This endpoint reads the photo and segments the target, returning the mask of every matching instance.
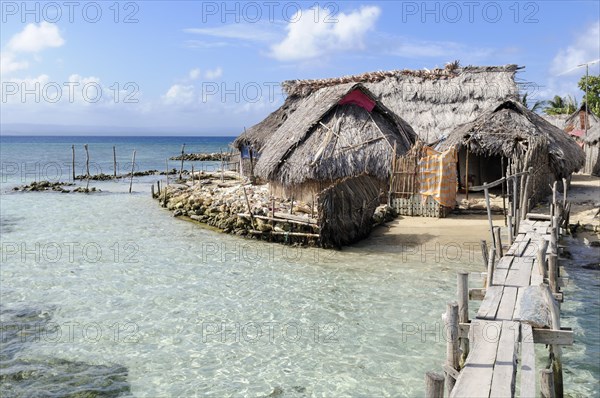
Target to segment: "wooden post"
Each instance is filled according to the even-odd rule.
[[[487,187],[487,182],[483,182],[485,183],[483,184],[485,197],[487,212],[488,219],[490,227],[490,230],[493,246],[498,252],[497,246],[494,235],[494,229],[491,212],[491,208],[489,194],[489,190]]]
[[[252,215],[250,204],[247,196],[246,189],[247,188],[243,187],[243,191],[245,199],[247,205],[251,223],[253,230],[257,230],[256,229],[254,222],[253,213]]]
[[[86,191],[89,190],[89,181],[90,177],[89,166],[89,154],[88,145],[84,143],[84,147],[86,152],[86,179],[87,177],[86,184]]]
[[[179,174],[179,180],[183,179],[182,178],[182,175],[184,163],[184,158],[185,142],[182,146],[181,153],[181,162]]]
[[[554,344],[550,346],[550,355],[552,362],[551,366],[552,368],[555,396],[558,398],[562,398],[563,396],[562,360],[562,349],[560,345]],[[546,288],[544,291],[544,295],[547,306],[550,310],[551,320],[551,330],[561,330],[560,319],[560,311],[556,302],[550,291]]]
[[[117,176],[117,170],[116,153],[116,148],[117,147],[113,146],[113,177],[116,178]]]
[[[294,198],[292,195],[291,200],[291,204],[289,214],[293,214]]]
[[[169,183],[169,174],[168,161],[168,157],[166,160],[166,184],[168,187]]]
[[[192,188],[194,185],[194,165],[192,162],[191,169],[191,174]]]
[[[513,235],[513,227],[512,222],[513,224],[513,219],[512,215],[508,215],[508,242],[509,246],[512,245],[514,236]]]
[[[527,173],[524,191],[522,195],[523,200],[521,204],[521,219],[525,220],[526,216],[526,215],[529,210],[529,187],[531,175],[533,172],[533,167],[528,168],[528,175]]]
[[[566,205],[567,197],[567,180],[566,178],[562,178],[563,186],[563,209]]]
[[[75,149],[73,144],[72,146],[72,177],[74,182],[76,177],[75,166]]]
[[[389,183],[388,196],[388,205],[391,206],[392,204],[391,200],[392,202],[393,185],[396,169],[396,163],[397,143],[398,142],[394,141],[394,147],[393,149],[391,171]]]
[[[444,398],[444,377],[438,373],[432,372],[427,372],[425,378],[426,385],[426,389],[425,398]]]
[[[158,196],[160,196],[161,190],[160,181],[161,180],[157,181],[157,190]]]
[[[469,171],[469,151],[468,146],[469,145],[465,146],[466,152],[466,157],[465,176],[465,187],[466,199],[468,202],[469,196],[469,183],[468,179]]]
[[[518,186],[517,177],[513,176],[513,211],[514,223],[514,228],[513,232],[515,237],[519,232],[519,219],[520,219],[518,215]]]
[[[221,182],[224,182],[224,157],[222,149],[220,147],[220,151],[221,167],[221,176],[220,178]]]
[[[501,156],[501,168],[502,172],[501,174],[504,179],[504,180],[501,185],[502,191],[503,212],[505,224],[506,227],[508,223],[507,221],[506,200],[506,192],[505,186],[507,182],[506,181],[506,174],[504,164],[504,156]]]
[[[494,248],[492,248],[491,247],[488,261],[487,270],[486,287],[490,287],[493,286],[493,277],[496,252]]]
[[[548,268],[546,262],[546,252],[548,244],[548,243],[549,242],[544,239],[541,245],[538,249],[537,253],[537,257],[538,269],[544,280],[548,277]]]
[[[541,369],[540,372],[540,393],[542,398],[555,398],[555,391],[553,373],[552,369]]]
[[[133,152],[132,161],[132,165],[130,181],[129,188],[129,193],[133,192],[132,191],[132,186],[134,174],[135,162],[136,151],[134,148]]]
[[[459,366],[459,355],[458,337],[459,333],[458,314],[458,304],[455,302],[449,302],[447,305],[447,309],[445,319],[446,341],[446,366],[451,369],[458,370]],[[445,373],[445,385],[449,396],[456,382],[453,376],[446,372]]]
[[[151,197],[154,198],[155,196],[154,188],[154,184],[152,184],[151,187]]]
[[[555,215],[553,219],[553,225],[554,227],[552,231],[555,235],[556,245],[556,253],[558,253],[558,242],[560,238],[560,218],[562,218],[558,215]]]
[[[558,267],[557,264],[557,255],[553,253],[548,256],[548,282],[552,293],[558,293],[557,278]]]
[[[272,217],[271,223],[272,227],[274,227],[275,221],[274,222],[275,204],[275,200],[276,199],[272,198],[271,219]]]
[[[498,256],[499,258],[503,257],[503,250],[501,238],[501,227],[497,226],[498,227],[494,227],[495,242],[496,242]]]
[[[489,252],[486,241],[485,240],[481,240],[480,242],[482,255],[484,267],[485,268],[487,269],[488,266]]]
[[[459,272],[457,275],[457,286],[459,317],[459,323],[469,323],[469,318],[468,303],[469,297],[468,272]],[[469,351],[469,340],[466,338],[460,338],[460,349],[461,353],[460,360],[460,364],[464,364],[468,355]]]
[[[552,192],[553,198],[552,205],[554,210],[552,214],[552,216],[558,215],[557,214],[556,209],[557,211],[557,181],[554,181],[552,188]]]

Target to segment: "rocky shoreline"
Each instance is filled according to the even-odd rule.
[[[221,153],[190,153],[176,156],[170,158],[170,160],[179,160],[190,161],[220,161],[227,158],[229,154]]]
[[[63,187],[68,186],[75,186],[75,183],[62,182],[58,182],[40,181],[38,182],[32,182],[31,184],[15,187],[14,186],[13,191],[26,192],[31,192],[52,191],[64,193],[80,193],[101,192],[101,190],[94,187],[88,188],[82,187],[78,187],[72,190],[66,189]]]
[[[318,246],[320,229],[316,205],[272,196],[268,185],[254,185],[245,180],[240,180],[238,173],[226,172],[226,181],[221,181],[220,173],[210,173],[200,172],[194,174],[194,183],[190,179],[184,184],[168,185],[154,195],[160,205],[172,212],[174,217],[180,217],[203,223],[226,233],[258,239],[297,245]],[[373,218],[374,224],[380,224],[396,217],[390,206],[380,206],[376,211]]]

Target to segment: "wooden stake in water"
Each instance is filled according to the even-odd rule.
[[[87,179],[86,184],[86,191],[89,190],[89,181],[90,177],[89,166],[89,156],[88,145],[84,143],[84,147],[86,152],[86,175]]]
[[[136,150],[134,149],[133,151],[132,164],[130,182],[129,189],[129,193],[133,192],[132,191],[132,186],[134,173],[135,163]]]
[[[117,175],[117,170],[116,153],[116,148],[117,147],[113,146],[113,175],[116,179]]]
[[[73,144],[72,146],[72,177],[74,182],[75,180],[76,175],[75,172],[75,148]]]
[[[182,178],[182,175],[184,163],[184,156],[185,144],[182,145],[181,154],[181,164],[179,174],[179,180],[183,179]]]

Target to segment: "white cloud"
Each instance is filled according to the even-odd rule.
[[[61,36],[57,26],[44,21],[39,24],[30,23],[26,25],[22,31],[12,36],[7,45],[7,49],[11,52],[17,53],[20,52],[29,52],[33,53],[38,52],[46,48],[54,48],[62,46],[65,42]]]
[[[387,38],[381,38],[376,46],[380,48],[382,52],[390,55],[399,56],[405,58],[422,58],[426,57],[439,58],[445,58],[448,62],[454,59],[469,60],[468,63],[473,63],[492,54],[493,50],[482,48],[471,48],[461,43],[442,41],[425,41],[407,37],[389,37]]]
[[[194,97],[194,87],[191,85],[186,85],[176,84],[171,86],[164,96],[162,96],[163,100],[167,104],[189,104],[193,101]]]
[[[578,65],[595,60],[600,59],[600,21],[592,24],[577,37],[573,43],[565,49],[560,49],[554,58],[551,65],[550,72],[555,75],[581,74],[581,69],[575,67]]]
[[[3,75],[8,74],[15,71],[26,69],[29,67],[29,63],[26,61],[22,61],[16,60],[14,54],[9,52],[2,52],[0,55],[0,73]]]
[[[201,71],[199,68],[195,68],[191,70],[190,71],[188,75],[190,80],[196,80],[200,77],[201,73]]]
[[[211,70],[207,70],[205,73],[205,78],[208,80],[212,80],[219,79],[223,74],[222,68],[220,67],[215,68],[217,69]]]
[[[356,50],[364,49],[364,40],[367,32],[372,30],[381,12],[380,8],[375,6],[367,6],[348,14],[340,13],[335,16],[336,21],[329,22],[324,20],[315,21],[313,13],[299,11],[290,21],[286,28],[287,34],[284,40],[271,46],[271,56],[281,61],[293,61],[317,58],[333,52]],[[321,14],[326,15],[329,10],[323,9]]]
[[[204,28],[190,28],[184,29],[184,32],[206,36],[221,38],[247,41],[270,42],[277,40],[278,36],[277,34],[273,32],[273,24],[268,25],[256,23],[254,24],[246,23],[244,24],[229,24],[216,27]]]

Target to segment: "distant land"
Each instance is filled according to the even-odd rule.
[[[194,129],[161,127],[145,128],[112,126],[58,125],[34,124],[20,123],[18,124],[0,124],[0,135],[14,135],[73,136],[89,135],[102,136],[208,136],[238,136],[243,130],[243,128],[237,127],[227,128],[223,127],[209,130],[203,130],[202,128]]]

